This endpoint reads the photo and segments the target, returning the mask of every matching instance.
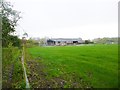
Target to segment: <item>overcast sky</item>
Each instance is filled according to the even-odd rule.
[[[60,38],[77,38],[81,37],[83,39],[90,39],[102,37],[117,37],[118,35],[118,1],[120,0],[8,0],[6,1],[11,1],[14,6],[14,10],[15,9],[22,12],[21,14],[22,18],[18,23],[21,25],[16,28],[19,35],[22,35],[23,33],[22,27],[27,33],[28,33],[29,37],[38,37],[43,38],[41,37]]]

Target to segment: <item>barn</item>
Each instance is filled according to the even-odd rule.
[[[53,38],[51,39],[47,39],[46,41],[46,45],[49,46],[59,46],[72,45],[76,45],[84,43],[83,42],[82,38]]]

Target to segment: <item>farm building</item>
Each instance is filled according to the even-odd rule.
[[[47,39],[45,43],[45,45],[50,46],[54,46],[54,45],[58,46],[71,45],[75,45],[82,44],[84,41],[80,38],[53,38],[51,39]]]

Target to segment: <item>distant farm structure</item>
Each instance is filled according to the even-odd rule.
[[[114,37],[115,38],[96,38],[92,40],[89,39],[85,40],[81,39],[83,38],[50,38],[46,37],[44,38],[31,38],[28,40],[27,41],[27,45],[28,47],[36,45],[37,46],[64,46],[71,45],[75,45],[79,46],[80,44],[80,46],[86,44],[90,44],[88,45],[93,44],[118,44],[118,38]]]
[[[85,42],[81,39],[83,38],[52,38],[50,39],[46,39],[44,45],[49,46],[59,46],[72,45],[76,45],[84,43]]]

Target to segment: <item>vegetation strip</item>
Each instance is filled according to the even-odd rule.
[[[26,70],[24,64],[24,48],[23,46],[22,57],[22,63],[24,71],[25,78],[26,84],[26,88],[30,88],[29,82],[27,77]]]

